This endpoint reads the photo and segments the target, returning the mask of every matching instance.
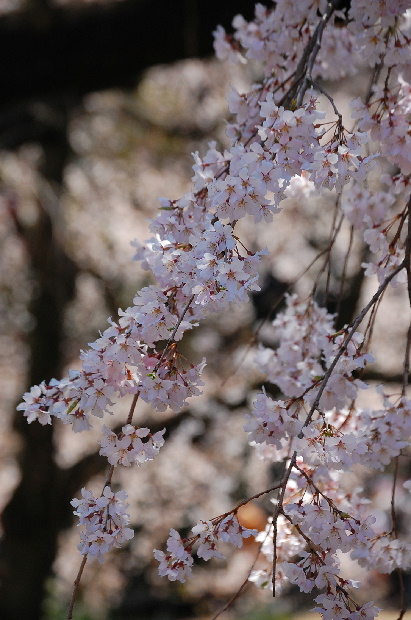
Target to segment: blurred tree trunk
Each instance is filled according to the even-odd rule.
[[[1,576],[0,616],[3,620],[40,619],[45,580],[49,574],[55,557],[58,533],[67,522],[67,508],[62,501],[63,490],[59,480],[59,472],[54,457],[52,425],[44,427],[36,423],[29,425],[19,412],[15,418],[15,427],[24,442],[20,457],[21,480],[3,514],[3,535],[0,560]],[[61,375],[61,347],[63,332],[63,323],[66,304],[73,296],[77,268],[67,256],[60,242],[58,223],[61,217],[58,195],[54,195],[54,189],[58,190],[68,152],[64,123],[61,132],[56,132],[43,141],[45,159],[43,172],[50,183],[50,196],[46,198],[40,188],[38,194],[38,218],[34,225],[24,228],[16,221],[16,226],[25,243],[31,268],[37,283],[37,293],[32,302],[30,310],[36,325],[29,340],[31,358],[28,381],[31,386]]]

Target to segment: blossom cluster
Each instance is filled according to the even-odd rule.
[[[218,541],[230,543],[239,548],[243,546],[243,539],[257,534],[257,530],[251,530],[240,525],[235,514],[230,514],[213,521],[202,521],[192,528],[194,536],[189,539],[183,540],[175,529],[171,529],[167,544],[168,553],[158,550],[154,551],[155,559],[160,562],[159,571],[160,576],[166,576],[172,581],[178,580],[184,583],[186,577],[190,575],[193,563],[192,550],[194,544],[198,543],[197,556],[207,561],[213,557],[223,559],[224,555],[215,548]]]
[[[411,433],[411,401],[404,395],[397,398],[389,397],[379,388],[382,408],[371,410],[343,406],[355,402],[358,387],[367,388],[366,384],[352,377],[352,372],[373,359],[362,351],[363,336],[352,331],[351,339],[343,349],[341,340],[347,329],[333,334],[333,317],[311,300],[305,303],[292,296],[288,296],[285,310],[272,322],[277,342],[276,349],[261,348],[257,355],[258,364],[265,372],[268,380],[279,387],[288,400],[274,400],[264,391],[257,396],[251,415],[247,414],[245,429],[252,445],[257,447],[262,458],[274,461],[285,458],[294,451],[280,515],[277,519],[277,528],[285,529],[280,517],[296,527],[293,533],[286,530],[286,541],[281,536],[276,537],[277,571],[275,579],[281,589],[287,581],[296,585],[304,592],[310,592],[314,587],[326,589],[327,593],[315,599],[324,606],[323,616],[327,617],[329,607],[341,606],[345,611],[341,617],[361,617],[359,608],[344,592],[355,584],[341,576],[339,553],[348,553],[363,566],[377,568],[382,573],[410,567],[411,545],[396,538],[392,532],[377,532],[372,528],[376,519],[365,511],[366,503],[359,491],[349,498],[341,489],[342,474],[358,463],[373,469],[383,469],[408,446]],[[262,550],[271,568],[273,550],[266,538],[273,544],[273,529],[271,524],[266,532],[258,535],[264,542]],[[262,588],[271,585],[270,567],[253,572],[250,579]],[[313,405],[313,395],[322,383],[332,362],[335,369],[310,415],[306,414]],[[361,614],[377,613],[377,607],[370,605]],[[307,551],[300,551],[305,544]]]
[[[340,209],[374,255],[364,266],[366,276],[377,275],[381,286],[406,280],[404,265],[409,240],[406,222],[409,211],[410,184],[409,145],[409,2],[351,2],[348,14],[332,11],[339,3],[315,3],[308,0],[295,6],[280,0],[272,9],[257,5],[255,19],[249,23],[239,16],[234,21],[235,34],[231,37],[220,28],[216,31],[216,49],[219,57],[236,62],[251,59],[262,61],[266,80],[247,94],[231,93],[228,104],[238,119],[228,129],[228,136],[243,135],[263,157],[274,146],[268,161],[276,161],[272,175],[281,174],[278,188],[270,185],[274,204],[281,207],[282,191],[288,188],[291,176],[302,174],[291,166],[297,162],[311,188],[337,190]],[[355,407],[359,388],[369,387],[359,378],[366,365],[374,361],[362,334],[349,326],[336,332],[333,318],[311,298],[302,302],[295,296],[287,296],[286,309],[273,321],[274,348],[261,347],[255,359],[258,367],[283,395],[275,400],[264,391],[256,397],[251,413],[246,415],[245,431],[263,459],[289,462],[285,485],[272,520],[259,538],[268,568],[254,571],[249,578],[261,587],[282,586],[288,581],[307,592],[318,586],[327,592],[315,599],[324,618],[374,618],[380,610],[371,603],[357,606],[347,589],[357,584],[342,578],[338,553],[348,553],[361,564],[385,572],[410,566],[411,546],[396,538],[395,532],[374,532],[372,515],[367,516],[366,502],[358,492],[348,498],[340,489],[341,474],[359,462],[373,469],[382,469],[410,443],[409,402],[404,393],[400,398],[387,397],[382,391],[383,407],[374,411]],[[300,103],[303,87],[316,86],[316,76],[332,80],[355,71],[364,61],[379,68],[364,100],[357,99],[350,107],[357,127],[348,133],[331,97],[327,95],[337,119],[327,124],[317,110],[314,131],[305,133],[304,121],[301,139],[294,127],[299,127],[295,102]],[[366,175],[380,156],[397,167],[396,176],[384,175],[385,191],[370,188]],[[314,58],[308,43],[320,29],[317,10],[329,23],[322,33],[321,48]],[[366,153],[364,146],[376,141],[379,152]],[[302,80],[292,79],[305,62]],[[382,87],[377,80],[382,69],[386,71]],[[277,573],[272,574],[273,554]]]
[[[141,428],[128,424],[122,428],[119,436],[107,427],[103,426],[103,435],[100,441],[101,448],[100,454],[107,457],[109,463],[114,466],[120,463],[125,466],[130,466],[134,464],[140,465],[147,461],[152,460],[158,453],[160,449],[164,444],[164,440],[163,436],[165,429],[152,435],[148,428]]]
[[[125,542],[133,537],[134,531],[127,526],[130,521],[130,517],[126,510],[129,505],[125,503],[127,496],[124,491],[113,492],[107,485],[103,491],[101,496],[96,498],[90,490],[82,489],[82,499],[74,499],[70,502],[75,509],[74,514],[79,517],[79,526],[84,526],[81,532],[78,548],[82,554],[96,557],[100,562],[104,562],[104,555],[111,549],[121,547]]]
[[[231,38],[221,26],[215,31],[215,47],[217,55],[220,59],[236,62],[246,62],[246,60],[255,60],[261,63],[267,76],[271,77],[275,87],[282,83],[292,73],[297,69],[298,63],[318,24],[318,10],[323,14],[327,11],[327,0],[316,1],[304,0],[295,7],[290,2],[282,1],[272,8],[257,4],[254,20],[248,23],[240,14],[233,21],[235,32]],[[324,34],[323,44],[315,63],[314,74],[337,79],[345,75],[355,72],[355,63],[358,59],[358,51],[355,45],[355,40],[349,31],[339,32],[335,24],[331,23]],[[336,16],[345,21],[346,17],[343,13],[336,12]]]
[[[244,246],[235,229],[239,220],[270,223],[283,207],[288,189],[295,185],[313,199],[314,192],[334,195],[338,217],[346,219],[373,255],[365,265],[367,275],[377,274],[381,286],[357,321],[336,331],[334,316],[315,301],[315,290],[303,300],[288,294],[285,308],[272,323],[275,348],[261,347],[255,360],[259,369],[280,392],[276,401],[264,390],[257,396],[245,425],[250,441],[269,462],[282,460],[285,468],[274,503],[273,515],[260,539],[268,565],[249,575],[260,588],[291,583],[308,593],[315,587],[326,591],[315,599],[325,620],[374,618],[380,610],[372,604],[357,605],[349,592],[357,584],[341,575],[340,553],[348,553],[361,564],[388,571],[410,565],[411,547],[397,538],[394,525],[391,532],[376,532],[361,492],[344,493],[340,484],[343,472],[360,462],[373,470],[383,468],[408,445],[411,432],[411,403],[406,396],[406,383],[399,399],[382,394],[383,406],[377,410],[360,409],[356,404],[359,389],[368,387],[359,377],[373,358],[368,349],[369,340],[357,329],[370,308],[375,308],[389,284],[410,278],[409,202],[411,189],[409,33],[411,19],[410,0],[351,1],[349,10],[338,10],[338,0],[277,0],[270,9],[257,4],[255,19],[248,24],[241,16],[235,17],[233,37],[219,27],[215,33],[218,56],[236,62],[258,61],[263,64],[262,81],[245,94],[232,89],[227,101],[233,118],[227,125],[228,148],[220,151],[213,142],[205,154],[194,153],[192,190],[179,199],[161,199],[159,214],[150,226],[152,237],[142,244],[134,240],[135,257],[149,273],[153,283],[139,291],[129,309],[119,311],[119,316],[81,356],[82,367],[64,379],[34,386],[18,407],[30,423],[50,424],[54,416],[77,432],[90,429],[92,417],[104,418],[120,398],[132,395],[134,404],[139,397],[158,411],[180,411],[190,397],[200,394],[204,362],[194,365],[179,352],[179,340],[210,312],[219,312],[247,299],[249,293],[258,290],[258,271],[266,251]],[[193,527],[193,538],[184,539],[172,528],[165,552],[155,549],[160,575],[183,582],[193,570],[192,546],[198,544],[197,555],[205,560],[223,557],[216,545],[220,540],[241,547],[243,539],[255,533],[239,525],[235,510]],[[105,552],[132,537],[122,491],[114,495],[107,485],[99,498],[83,489],[83,499],[72,502],[85,529],[81,535],[80,552],[102,559]],[[99,454],[107,457],[111,466],[141,464],[154,458],[163,444],[163,431],[154,435],[133,423],[134,408],[119,435],[104,425]],[[367,94],[351,105],[351,119],[344,121],[331,96],[316,81],[354,74],[365,62],[376,65]],[[385,188],[373,189],[367,174],[382,158],[397,169],[383,176]],[[320,94],[332,105],[332,121],[320,107]],[[339,227],[335,225],[325,255],[329,258]],[[378,143],[378,150],[369,151],[370,139]],[[371,318],[366,335],[373,330]]]
[[[302,302],[295,295],[286,297],[286,310],[278,314],[273,323],[274,335],[279,342],[275,350],[261,347],[256,360],[258,365],[269,381],[277,385],[287,397],[298,399],[304,395],[304,401],[311,405],[313,398],[313,389],[320,381],[333,362],[340,350],[346,334],[346,329],[335,332],[333,316],[328,313],[314,301]],[[347,348],[338,360],[331,377],[320,399],[320,406],[324,409],[344,406],[348,399],[355,399],[359,387],[366,388],[365,384],[352,376],[353,371],[361,368],[374,360],[370,354],[362,352],[363,335],[357,331],[353,336]]]

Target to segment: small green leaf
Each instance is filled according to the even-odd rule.
[[[76,408],[80,401],[80,399],[77,399],[70,405],[67,411],[67,415],[69,414]]]

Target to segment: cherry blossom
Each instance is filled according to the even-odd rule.
[[[64,378],[32,387],[18,407],[29,423],[51,424],[55,417],[78,433],[90,429],[95,418],[104,419],[99,453],[110,462],[110,476],[99,497],[83,488],[81,499],[71,500],[81,528],[79,548],[82,554],[103,561],[105,553],[132,538],[125,493],[111,491],[111,479],[117,466],[143,465],[155,458],[164,443],[164,430],[154,434],[134,423],[135,407],[141,398],[160,416],[168,408],[178,413],[190,398],[201,394],[205,359],[195,365],[181,353],[180,340],[209,314],[226,311],[259,289],[258,273],[267,251],[241,240],[238,222],[269,225],[294,200],[331,196],[336,208],[329,244],[305,270],[317,268],[310,291],[300,295],[297,287],[285,297],[285,308],[271,321],[271,344],[260,344],[254,361],[266,384],[254,398],[244,428],[251,444],[269,464],[281,462],[281,479],[273,488],[256,493],[255,499],[269,493],[274,507],[264,533],[248,529],[238,523],[237,508],[194,525],[191,538],[184,539],[172,528],[164,551],[154,550],[160,576],[184,583],[193,571],[195,548],[199,557],[221,559],[220,542],[242,547],[244,538],[257,535],[264,563],[248,577],[260,588],[284,589],[291,583],[307,594],[315,588],[325,591],[314,599],[324,620],[373,619],[380,610],[371,602],[360,606],[350,593],[359,584],[343,575],[341,557],[345,553],[360,564],[383,573],[410,567],[411,545],[397,536],[394,517],[391,531],[379,531],[362,490],[342,491],[343,474],[359,463],[371,470],[383,470],[408,447],[411,434],[411,401],[407,398],[408,361],[404,362],[404,377],[401,395],[389,395],[383,387],[377,391],[381,406],[358,407],[359,390],[370,390],[361,373],[375,360],[370,350],[374,316],[384,294],[390,285],[410,290],[410,254],[411,94],[409,60],[411,21],[410,0],[351,1],[349,9],[340,9],[338,0],[279,0],[270,7],[257,4],[253,21],[236,16],[230,36],[219,26],[215,32],[216,53],[223,60],[244,64],[251,60],[260,64],[261,81],[243,94],[233,88],[227,98],[232,117],[226,129],[227,145],[225,151],[212,141],[205,153],[194,153],[192,188],[180,199],[161,198],[158,216],[150,223],[151,237],[143,243],[134,240],[135,258],[146,271],[151,283],[136,294],[131,305],[108,320],[108,326],[81,356],[81,367]],[[320,304],[319,285],[323,273],[332,271],[331,253],[344,222],[367,251],[362,267],[366,276],[378,276],[378,289],[349,325],[336,327],[337,317]],[[351,103],[351,117],[340,112],[332,96],[317,83],[355,74],[365,63],[375,68],[367,91]],[[125,397],[134,399],[126,423],[115,433],[106,423],[118,401]],[[369,172],[380,164],[390,171],[381,176],[381,184],[375,189]],[[340,275],[342,296],[346,264]],[[322,110],[324,98],[332,113]]]
[[[80,536],[79,550],[83,555],[96,557],[102,564],[105,560],[104,554],[114,547],[119,547],[134,536],[133,530],[127,526],[130,521],[130,516],[125,510],[129,507],[126,503],[127,496],[124,491],[112,492],[110,487],[106,486],[101,496],[96,498],[90,490],[82,489],[82,499],[74,499],[70,502],[75,509],[74,514],[79,517],[79,526],[83,526]]]
[[[172,581],[177,580],[184,583],[187,576],[191,574],[193,559],[189,552],[185,549],[180,536],[176,530],[172,529],[170,532],[170,536],[167,542],[167,554],[158,550],[154,550],[154,556],[156,560],[160,562],[159,569],[159,574],[162,576],[166,576]]]

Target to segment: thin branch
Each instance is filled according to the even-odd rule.
[[[283,481],[265,490],[258,493],[247,499],[243,500],[232,509],[229,511],[210,520],[213,522],[215,521],[218,522],[222,520],[228,516],[232,514],[236,514],[241,507],[254,500],[257,499],[263,495],[267,494],[279,489],[283,487]]]
[[[287,108],[295,97],[296,100],[296,107],[298,108],[302,102],[309,83],[309,80],[315,60],[320,49],[323,31],[333,13],[340,3],[340,0],[333,0],[327,4],[327,8],[317,26],[306,47],[295,72],[296,76],[287,94],[282,100],[280,104]]]
[[[398,538],[398,527],[396,511],[395,506],[395,497],[396,485],[398,477],[398,472],[399,456],[396,456],[394,460],[394,468],[393,481],[390,506],[391,512],[392,530],[394,534],[395,538]]]
[[[325,374],[315,400],[312,406],[304,424],[304,427],[308,426],[314,413],[319,407],[319,403],[326,386],[338,362],[347,349],[350,342],[357,328],[361,323],[368,312],[378,300],[389,284],[400,271],[406,266],[404,262],[399,265],[387,276],[369,302],[363,309],[352,323],[349,331],[341,347],[335,357],[329,368]]]
[[[269,529],[264,538],[258,547],[258,549],[254,560],[247,574],[247,576],[239,588],[236,592],[226,604],[211,620],[217,620],[218,617],[225,612],[240,595],[245,588],[249,582],[249,578],[256,564],[262,548],[269,534]]]
[[[277,596],[276,595],[275,587],[276,569],[277,562],[276,543],[277,534],[276,532],[278,516],[283,510],[283,504],[287,483],[290,476],[292,470],[295,464],[298,452],[294,451],[287,469],[282,479],[281,484],[281,489],[273,515],[273,526],[274,530],[273,545],[272,584],[273,590],[273,597]]]
[[[407,205],[408,219],[408,228],[406,241],[405,248],[405,255],[404,262],[406,270],[407,276],[407,288],[410,305],[411,307],[411,196]]]
[[[335,209],[333,221],[331,230],[333,231],[332,236],[330,242],[327,247],[325,252],[326,256],[323,266],[319,270],[314,283],[313,288],[313,292],[312,294],[314,298],[320,283],[321,278],[328,266],[327,282],[326,287],[326,295],[327,295],[330,265],[332,249],[333,249],[335,242],[340,231],[344,220],[344,215],[342,214],[337,224],[336,223],[336,219],[338,212],[338,205],[340,197],[339,197],[335,205]]]
[[[294,522],[290,516],[286,514],[282,508],[279,514],[282,514],[298,532],[306,542],[308,547],[316,556],[322,565],[326,565],[322,557],[323,549],[313,542],[302,530],[299,524]]]
[[[276,310],[283,300],[286,295],[292,288],[315,264],[321,257],[330,252],[330,245],[335,242],[336,234],[331,240],[327,247],[320,251],[315,257],[286,288],[284,291],[272,305],[269,312],[267,313],[265,317],[259,324],[249,342],[243,355],[237,364],[227,376],[225,377],[220,386],[221,388],[228,382],[230,378],[236,374],[244,362],[251,348],[256,342],[259,334],[264,326],[271,318]],[[338,225],[336,231],[338,232],[339,228]]]
[[[378,81],[382,70],[384,65],[383,60],[383,58],[381,58],[380,62],[374,66],[367,92],[364,99],[364,103],[367,105],[370,101],[371,97],[373,93],[373,88]]]
[[[409,382],[410,360],[411,338],[411,321],[407,333],[403,370],[402,395],[404,398]],[[395,460],[391,499],[391,517],[393,532],[396,538],[398,538],[398,527],[395,502],[395,495],[398,476],[399,454]],[[397,620],[401,620],[406,612],[406,596],[404,578],[404,573],[402,568],[398,566],[397,571],[400,594],[400,612]],[[410,223],[408,225],[408,235],[406,243],[406,253],[405,260],[407,272],[408,288],[408,293],[410,296]],[[409,223],[411,218],[409,217]]]
[[[392,488],[391,499],[391,510],[392,530],[394,535],[397,540],[398,538],[398,527],[395,503],[395,494],[398,476],[399,454],[394,460],[394,471]],[[402,620],[403,616],[405,615],[407,606],[406,603],[406,596],[404,578],[404,570],[399,566],[396,570],[398,578],[400,594],[400,611],[399,616],[397,620]]]
[[[329,253],[329,258],[327,268],[327,274],[325,290],[325,298],[326,302],[328,301],[331,281],[332,264],[331,261],[332,246]],[[337,219],[339,208],[338,210],[338,205],[340,197],[340,194],[338,198],[335,205],[332,226],[332,230],[335,231],[334,240],[338,234],[342,224],[344,216],[342,215],[339,223],[336,228]]]
[[[378,301],[374,306],[371,311],[366,327],[365,326],[363,337],[364,335],[363,345],[364,349],[368,350],[371,344],[374,332],[376,321],[377,314],[381,303],[383,298],[383,294]]]
[[[342,301],[344,292],[344,288],[346,280],[347,272],[348,262],[352,247],[353,243],[354,235],[354,229],[352,225],[350,228],[350,235],[349,244],[344,259],[343,270],[342,270],[340,286],[337,303],[336,314],[338,320],[340,314]]]
[[[402,396],[405,396],[407,387],[409,383],[410,363],[411,341],[411,321],[407,332],[406,347],[404,359],[403,370],[402,392]]]
[[[331,510],[337,512],[340,516],[344,513],[339,509],[337,507],[332,500],[323,493],[313,481],[307,473],[296,464],[293,467],[297,470],[304,476],[308,483],[315,491],[318,495],[324,498],[328,505]]]
[[[170,345],[174,343],[174,339],[177,331],[181,324],[183,320],[185,315],[194,299],[195,295],[192,295],[186,305],[173,330],[171,335],[164,348],[159,360],[156,365],[153,371],[155,373],[157,372],[165,355],[169,349]]]
[[[70,601],[69,612],[68,610],[67,620],[71,620],[75,602],[79,586],[82,576],[86,562],[87,562],[88,554],[85,554],[84,556],[74,584],[72,596]],[[127,419],[126,424],[131,424],[140,393],[141,392],[137,392],[134,396],[131,404]],[[110,465],[108,471],[106,479],[104,483],[103,488],[101,495],[102,496],[105,488],[111,486],[112,479],[115,467],[114,465]],[[120,437],[122,434],[120,432]]]
[[[324,376],[315,400],[306,418],[303,428],[308,426],[315,411],[319,409],[319,402],[330,377],[343,353],[345,352],[357,328],[373,305],[377,302],[384,291],[391,281],[405,266],[403,262],[387,276],[367,305],[363,309],[351,325],[351,327],[341,347],[325,375]],[[273,527],[275,527],[276,521],[283,510],[283,504],[287,483],[293,469],[296,465],[297,457],[297,451],[294,451],[287,469],[281,483],[281,492],[273,516]],[[276,561],[277,563],[276,553],[274,553],[273,562],[273,574],[272,578],[273,586],[273,596],[275,596],[275,583]],[[298,438],[304,437],[303,430],[299,433]]]
[[[111,465],[108,470],[107,476],[103,486],[103,489],[101,495],[102,497],[105,487],[109,486],[110,487],[111,486],[112,478],[114,472],[115,466],[113,465]]]
[[[278,528],[278,512],[276,515],[276,511],[274,511],[273,520],[273,553],[272,574],[272,578],[273,598],[277,597],[276,596],[276,579],[277,557],[277,550]]]
[[[140,393],[140,391],[139,391],[134,395],[133,399],[127,419],[126,424],[131,424]]]
[[[70,604],[66,620],[72,620],[73,610],[78,590],[81,579],[88,556],[84,555],[76,578],[74,582],[72,595],[71,597]]]
[[[339,124],[342,128],[343,123],[343,119],[342,115],[338,110],[333,99],[319,84],[319,83],[310,76],[309,80],[314,87],[327,98],[331,105],[336,116],[337,116],[339,120]]]
[[[245,588],[249,583],[249,577],[255,565],[258,558],[259,553],[258,551],[257,557],[249,571],[245,579],[239,588],[231,598],[224,606],[211,620],[215,620],[221,616],[232,604],[240,595]]]
[[[134,396],[132,401],[127,419],[126,424],[131,424],[133,417],[135,409],[140,394],[139,390]],[[102,495],[106,486],[111,486],[112,478],[114,472],[115,466],[111,465],[108,470],[107,477],[103,487]],[[120,440],[123,436],[123,433],[120,433],[119,438]]]

